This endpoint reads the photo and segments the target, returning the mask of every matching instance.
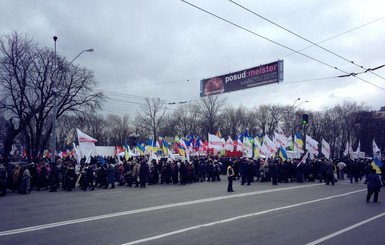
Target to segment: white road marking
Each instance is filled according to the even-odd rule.
[[[160,239],[169,236],[186,232],[193,230],[199,229],[205,227],[213,226],[219,224],[221,224],[238,220],[255,216],[257,216],[269,213],[286,209],[288,209],[305,205],[318,202],[349,195],[364,191],[366,191],[366,189],[361,189],[363,190],[359,190],[346,193],[327,197],[305,202],[295,204],[276,208],[271,209],[249,214],[238,216],[231,218],[216,221],[209,223],[194,226],[162,234],[155,236],[150,237],[137,240],[122,244],[123,245],[128,245],[137,244],[150,241]]]
[[[112,194],[121,193],[124,191],[116,191],[112,192],[107,192],[92,194],[96,196],[99,195],[105,195]]]
[[[346,228],[340,230],[331,234],[314,241],[306,244],[307,245],[315,245],[325,241],[339,235],[348,231],[356,228],[367,223],[379,218],[383,216],[385,216],[385,212],[368,219],[367,219],[356,224],[350,226]]]
[[[183,202],[168,204],[163,205],[132,210],[114,213],[89,217],[85,218],[76,219],[65,221],[46,224],[28,227],[10,230],[0,232],[0,237],[2,236],[13,235],[28,232],[40,230],[67,225],[75,224],[92,221],[110,218],[140,213],[147,212],[169,208],[179,207],[184,206],[195,204],[217,201],[222,200],[242,197],[256,195],[281,191],[297,189],[311,187],[320,185],[322,184],[312,184],[310,185],[301,185],[292,187],[272,189],[268,190],[251,192],[215,197],[195,200]]]

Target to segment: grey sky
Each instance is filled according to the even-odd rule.
[[[344,75],[341,72],[298,54],[288,55],[291,51],[231,25],[178,0],[112,0],[108,1],[94,0],[1,0],[0,19],[0,34],[16,31],[28,34],[42,46],[53,47],[53,35],[58,36],[57,52],[71,60],[83,49],[94,48],[95,52],[85,53],[74,62],[93,70],[100,89],[110,98],[104,109],[104,113],[127,113],[133,117],[146,97],[158,97],[169,102],[187,101],[199,98],[200,80],[206,78],[240,70],[282,59],[285,63],[284,82],[277,84],[224,94],[229,105],[251,107],[262,104],[272,104],[291,105],[298,97],[311,102],[302,105],[303,109],[318,110],[347,101],[363,103],[376,111],[385,104],[384,98],[385,80],[369,73],[358,76],[384,89],[380,89],[354,77],[313,80]],[[237,0],[244,6],[300,35],[316,42],[324,40],[374,20],[384,17],[385,2],[381,0],[338,0],[334,1],[280,0],[269,2],[250,0]],[[385,18],[320,44],[343,57],[367,68],[372,68],[385,64]],[[187,0],[189,2],[263,36],[296,50],[304,48],[310,44],[249,13],[226,0]],[[309,56],[348,72],[362,72],[359,68],[316,47],[312,47],[302,52]],[[385,67],[375,71],[380,76],[385,77]]]

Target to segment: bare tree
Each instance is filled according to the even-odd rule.
[[[152,136],[154,140],[156,140],[158,135],[158,130],[165,118],[165,113],[166,111],[164,107],[164,101],[163,101],[159,98],[146,98],[145,102],[147,103],[142,107],[142,110],[138,112],[138,119],[141,123],[141,125],[148,133],[151,132],[148,136]]]
[[[172,113],[170,117],[173,118],[176,123],[176,130],[175,134],[185,136],[191,134],[198,134],[199,130],[198,128],[199,126],[198,122],[199,108],[196,104],[192,103],[187,103],[189,104],[183,104],[178,106],[174,113]]]
[[[327,109],[323,112],[320,112],[321,120],[322,120],[320,124],[319,125],[321,138],[322,138],[330,144],[331,153],[331,157],[339,157],[341,147],[342,137],[341,128],[342,126],[339,119],[339,116],[335,108],[330,108],[332,109]]]
[[[337,105],[335,108],[337,114],[338,113],[342,128],[342,135],[344,143],[348,142],[352,144],[353,138],[354,140],[353,131],[354,127],[358,124],[358,116],[357,116],[360,111],[364,110],[364,106],[360,106],[355,103],[345,102],[341,105]]]
[[[128,115],[121,117],[117,115],[108,115],[106,118],[106,125],[105,130],[106,134],[110,135],[109,145],[123,145],[128,144],[129,136],[130,132],[132,132],[132,130],[129,125],[129,119]]]
[[[254,124],[258,130],[263,131],[261,132],[265,135],[266,134],[271,136],[274,132],[274,131],[278,126],[281,119],[285,112],[284,108],[277,105],[262,105],[254,109],[254,115],[256,120]]]
[[[231,106],[227,106],[224,110],[222,114],[223,119],[222,134],[225,135],[230,135],[234,140],[239,132],[244,132],[246,128],[249,128],[249,124],[251,119],[250,114],[250,112],[244,107],[240,107],[236,108]]]
[[[175,116],[175,113],[169,114],[171,113],[167,114],[166,114],[164,118],[164,123],[158,128],[160,128],[159,132],[159,136],[168,136],[172,137],[175,135],[180,135],[179,124],[179,118]]]
[[[201,135],[208,135],[208,133],[214,133],[220,126],[219,121],[222,110],[225,104],[226,99],[222,97],[218,96],[210,96],[206,97],[203,97],[196,101],[196,104],[199,108],[199,118],[201,122]]]
[[[5,112],[4,114],[7,118],[12,119],[13,126],[9,128],[4,144],[3,157],[7,157],[9,153],[12,143],[16,136],[22,132],[26,140],[27,154],[32,153],[33,157],[47,148],[52,128],[52,114],[54,103],[54,97],[57,96],[57,118],[68,112],[80,112],[89,109],[94,109],[99,107],[104,98],[101,92],[93,92],[95,83],[92,72],[86,69],[71,65],[65,59],[58,57],[60,67],[54,66],[56,57],[52,51],[48,49],[42,49],[31,39],[24,35],[16,33],[10,35],[6,35],[0,39],[0,81],[1,93],[0,108]]]

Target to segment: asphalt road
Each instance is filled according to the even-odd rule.
[[[293,244],[384,244],[383,229],[385,222],[385,204],[365,203],[366,187],[363,183],[351,184],[347,181],[340,181],[333,186],[317,183],[284,183],[274,186],[269,183],[253,183],[249,186],[241,186],[238,181],[234,181],[234,193],[226,193],[227,181],[195,183],[184,186],[176,185],[162,185],[148,186],[144,189],[124,187],[83,192],[79,190],[68,192],[61,191],[54,193],[33,191],[30,195],[20,195],[11,193],[0,199],[0,244],[116,244],[256,244],[260,245]]]

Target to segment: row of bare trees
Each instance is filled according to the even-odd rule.
[[[195,135],[206,139],[209,132],[213,134],[220,130],[222,137],[235,139],[241,133],[247,129],[250,135],[265,134],[272,136],[279,126],[285,132],[286,136],[292,135],[297,131],[310,136],[320,142],[324,139],[331,145],[332,157],[341,157],[347,142],[351,142],[352,146],[355,150],[360,140],[361,150],[368,154],[372,153],[372,140],[375,139],[379,147],[383,149],[385,142],[385,119],[377,116],[376,112],[370,111],[363,106],[348,102],[320,112],[293,110],[290,106],[270,105],[263,105],[250,108],[227,106],[223,97],[211,96],[184,104],[172,109],[158,98],[147,99],[141,110],[134,119],[127,116],[109,115],[105,117],[95,116],[80,119],[64,117],[59,120],[68,120],[68,123],[60,123],[63,127],[62,147],[65,146],[65,135],[69,128],[81,127],[98,139],[98,145],[123,145],[131,142],[130,134],[134,132],[140,136],[140,140],[144,142],[148,139],[156,139],[160,136],[180,136]],[[305,112],[309,114],[309,125],[302,125],[302,116]]]
[[[355,148],[360,140],[362,150],[370,154],[372,147],[371,143],[374,138],[380,147],[385,148],[385,120],[363,106],[348,102],[320,112],[304,111],[291,106],[271,105],[256,106],[252,108],[229,106],[224,97],[218,96],[205,97],[198,100],[172,107],[159,98],[147,98],[144,104],[135,117],[131,118],[126,115],[100,115],[97,110],[104,104],[104,93],[94,91],[95,83],[93,72],[85,68],[73,65],[64,58],[56,55],[53,51],[47,48],[42,48],[26,35],[14,33],[0,38],[0,109],[2,113],[0,117],[0,137],[3,143],[2,157],[6,160],[14,143],[25,146],[29,159],[37,156],[49,147],[49,142],[52,131],[54,96],[57,95],[57,143],[57,148],[61,150],[72,148],[72,142],[76,141],[75,129],[78,128],[98,139],[98,145],[121,145],[130,143],[133,133],[140,136],[140,140],[156,139],[160,136],[178,136],[194,135],[206,138],[208,134],[220,130],[222,136],[235,138],[247,129],[250,135],[263,134],[271,136],[278,127],[282,128],[287,136],[294,134],[297,130],[310,135],[319,142],[323,138],[331,144],[332,156],[337,157],[344,150],[346,142],[352,142]],[[310,117],[310,125],[302,125],[302,113],[308,113]]]

